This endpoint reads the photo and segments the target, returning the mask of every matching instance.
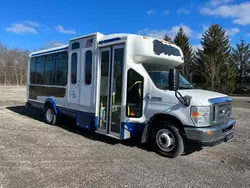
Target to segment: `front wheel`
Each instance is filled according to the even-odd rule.
[[[184,143],[182,135],[177,127],[174,126],[172,122],[168,122],[168,123],[161,125],[157,128],[155,130],[153,133],[151,142],[152,142],[153,149],[159,154],[165,157],[172,158],[174,158],[180,156],[184,151]]]

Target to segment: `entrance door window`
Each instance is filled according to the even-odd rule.
[[[127,75],[127,96],[126,111],[127,117],[141,118],[142,114],[143,94],[143,85],[144,80],[142,76],[138,73],[132,69],[129,69]]]
[[[99,127],[101,129],[106,130],[107,126],[107,121],[108,117],[107,112],[108,114],[108,100],[109,82],[109,73],[110,55],[110,49],[101,52],[101,77],[100,96],[100,103],[99,118],[100,116]]]
[[[122,87],[123,67],[124,51],[124,47],[114,47],[113,52],[113,62],[112,66],[113,66],[112,72],[113,78],[112,77],[111,102],[111,123],[111,127],[110,131],[116,133],[120,133],[121,116],[122,92]]]

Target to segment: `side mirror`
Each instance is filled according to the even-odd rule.
[[[170,69],[169,72],[169,90],[172,91],[177,91],[179,88],[179,71],[175,69]]]

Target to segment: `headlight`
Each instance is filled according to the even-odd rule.
[[[195,126],[199,127],[203,127],[208,126],[211,124],[211,110],[210,106],[202,107],[197,107],[192,106],[191,109],[191,118],[193,121],[195,125]]]

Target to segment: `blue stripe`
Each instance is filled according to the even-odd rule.
[[[50,51],[43,52],[39,53],[32,54],[31,56],[33,57],[34,56],[41,55],[49,53],[56,52],[64,50],[67,50],[69,48],[67,47],[63,48]]]
[[[94,115],[84,113],[78,112],[76,115],[76,120],[77,126],[87,129],[92,130],[96,129],[95,128]],[[88,118],[88,122],[87,124],[83,124],[82,122],[82,118]]]
[[[124,135],[125,129],[129,131],[132,137],[136,136],[140,136],[138,135],[142,134],[146,124],[145,123],[141,123],[127,122],[122,122],[121,127],[121,138],[124,139]],[[125,128],[125,124],[126,126],[128,128]]]
[[[95,131],[98,127],[99,123],[99,119],[96,115],[94,121],[95,121],[95,125],[94,129]]]
[[[120,37],[116,37],[116,38],[109,39],[101,41],[99,41],[99,44],[102,44],[116,41],[121,40],[121,38]]]
[[[219,98],[215,98],[211,99],[208,100],[210,104],[216,104],[221,103],[232,102],[232,98],[228,97],[223,97]]]

